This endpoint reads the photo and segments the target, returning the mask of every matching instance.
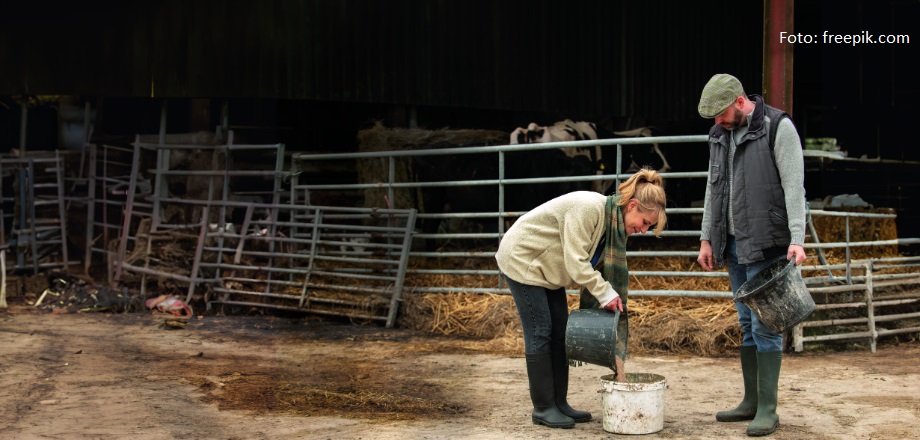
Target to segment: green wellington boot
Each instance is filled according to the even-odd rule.
[[[740,354],[744,386],[744,396],[740,404],[733,410],[717,412],[716,417],[717,421],[722,422],[733,422],[738,421],[753,420],[756,414],[758,405],[758,386],[757,382],[758,374],[758,364],[756,346],[742,346],[740,349]]]
[[[552,356],[553,379],[554,391],[554,398],[557,408],[564,414],[572,418],[575,423],[582,423],[591,421],[592,417],[591,413],[574,409],[567,403],[567,395],[569,379],[569,367],[568,360],[564,345],[561,347],[553,347]]]
[[[575,424],[574,420],[560,411],[556,405],[554,395],[554,385],[551,353],[532,355],[526,355],[527,370],[530,388],[530,393],[534,408],[532,414],[532,423],[555,428],[572,428]]]
[[[779,424],[779,418],[776,412],[778,397],[778,381],[782,358],[782,351],[757,353],[758,375],[758,403],[756,415],[752,422],[747,427],[747,436],[761,436],[768,435],[774,432]]]

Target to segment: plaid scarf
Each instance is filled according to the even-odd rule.
[[[623,310],[618,321],[616,354],[625,361],[627,353],[628,325],[627,303],[629,278],[626,255],[626,245],[627,237],[622,209],[618,204],[620,200],[620,195],[612,195],[607,197],[605,208],[605,236],[603,266],[603,278],[608,281],[619,295],[623,304]],[[601,306],[596,298],[586,289],[582,289],[580,300],[580,308],[597,308]]]
[[[620,200],[620,196],[612,195],[607,198],[605,209],[606,224],[604,262],[603,274],[605,279],[609,281],[622,299],[625,312],[629,278],[626,255],[626,245],[627,237],[622,208],[616,205]],[[612,222],[614,215],[616,221]]]

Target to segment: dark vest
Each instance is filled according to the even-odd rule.
[[[770,255],[774,254],[777,248],[787,248],[791,241],[784,193],[773,153],[775,133],[781,119],[790,117],[784,112],[765,104],[759,95],[750,95],[750,99],[756,104],[751,118],[749,130],[738,143],[733,158],[732,207],[728,206],[728,157],[731,133],[717,124],[709,132],[711,196],[709,210],[711,222],[710,239],[716,264],[720,267],[724,264],[725,247],[728,230],[728,209],[732,209],[738,263],[747,264],[765,259],[765,251]]]

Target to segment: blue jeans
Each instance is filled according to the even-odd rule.
[[[758,352],[768,352],[783,351],[783,334],[774,332],[761,322],[757,315],[748,307],[738,300],[733,303],[738,313],[738,319],[742,332],[742,346],[756,346]],[[735,239],[732,235],[728,235],[726,243],[726,258],[728,262],[728,270],[732,292],[736,297],[738,291],[743,284],[778,258],[784,258],[786,255],[775,255],[767,257],[760,261],[748,264],[738,264]]]
[[[568,316],[568,307],[565,289],[563,288],[553,290],[537,286],[526,285],[505,277],[520,317],[523,330],[525,354],[529,355],[550,353],[560,350],[565,351],[565,333]]]

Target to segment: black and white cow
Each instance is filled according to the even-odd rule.
[[[505,153],[504,177],[509,180],[548,177],[599,175],[611,172],[616,169],[616,146],[595,146],[558,148]],[[498,179],[498,162],[494,155],[478,155],[438,155],[412,158],[412,167],[415,180],[421,182],[476,180]],[[421,196],[417,203],[420,211],[427,213],[462,213],[495,212],[498,206],[498,191],[494,185],[462,185],[458,186],[434,186],[421,188],[416,195]],[[612,190],[612,181],[600,182],[555,182],[509,184],[504,187],[504,210],[508,212],[521,212],[528,211],[548,200],[566,193],[579,190],[592,190],[606,194]],[[544,127],[531,122],[527,128],[518,128],[510,134],[510,144],[538,143],[589,140],[598,140],[598,130],[595,123],[566,120]],[[496,232],[498,222],[493,218],[480,219],[457,219],[449,220],[427,219],[421,221],[421,229],[426,233],[463,232]],[[664,171],[670,168],[657,146],[624,146],[624,162],[632,165],[624,166],[623,172],[635,171],[643,164]],[[604,135],[610,137],[651,136],[651,130],[646,128]],[[444,243],[431,242],[428,249],[443,248]],[[660,165],[655,164],[654,158],[661,158]]]
[[[548,126],[540,126],[535,123],[530,123],[527,128],[517,128],[511,133],[510,144],[538,143],[592,140],[597,140],[599,131],[595,123],[581,121],[577,122],[567,119]],[[621,168],[622,172],[633,173],[643,166],[649,166],[661,172],[667,172],[671,168],[657,143],[647,145],[633,145],[623,146],[623,159],[626,165]],[[612,172],[616,169],[616,146],[569,147],[561,149],[567,157],[574,159],[579,158],[588,161],[594,174],[600,175]],[[649,126],[635,129],[615,132],[600,138],[633,137],[652,137],[652,130]],[[610,189],[610,183],[597,181],[592,186],[593,190],[606,194]]]
[[[522,179],[538,177],[553,177],[589,175],[593,172],[593,162],[583,157],[570,157],[561,148],[505,153],[504,178],[509,179]],[[415,180],[421,182],[477,180],[493,180],[498,178],[498,160],[494,154],[474,155],[438,155],[413,158],[412,165]],[[430,213],[461,213],[494,212],[498,209],[498,188],[494,185],[461,185],[457,186],[435,186],[419,188],[417,203],[421,212]],[[540,183],[512,184],[504,186],[504,211],[509,212],[521,212],[528,211],[550,199],[572,191],[592,189],[591,182],[544,182]],[[445,220],[425,219],[420,223],[424,233],[496,232],[499,227],[495,218]],[[427,242],[429,250],[443,248],[446,242]],[[461,244],[455,241],[452,245]]]
[[[567,119],[548,126],[540,126],[533,122],[529,124],[527,128],[516,128],[511,134],[509,144],[542,143],[589,140],[598,140],[596,124],[582,121],[577,122]],[[602,160],[602,151],[600,145],[591,147],[571,147],[562,149],[563,153],[570,158],[585,157],[592,163],[596,163]]]

